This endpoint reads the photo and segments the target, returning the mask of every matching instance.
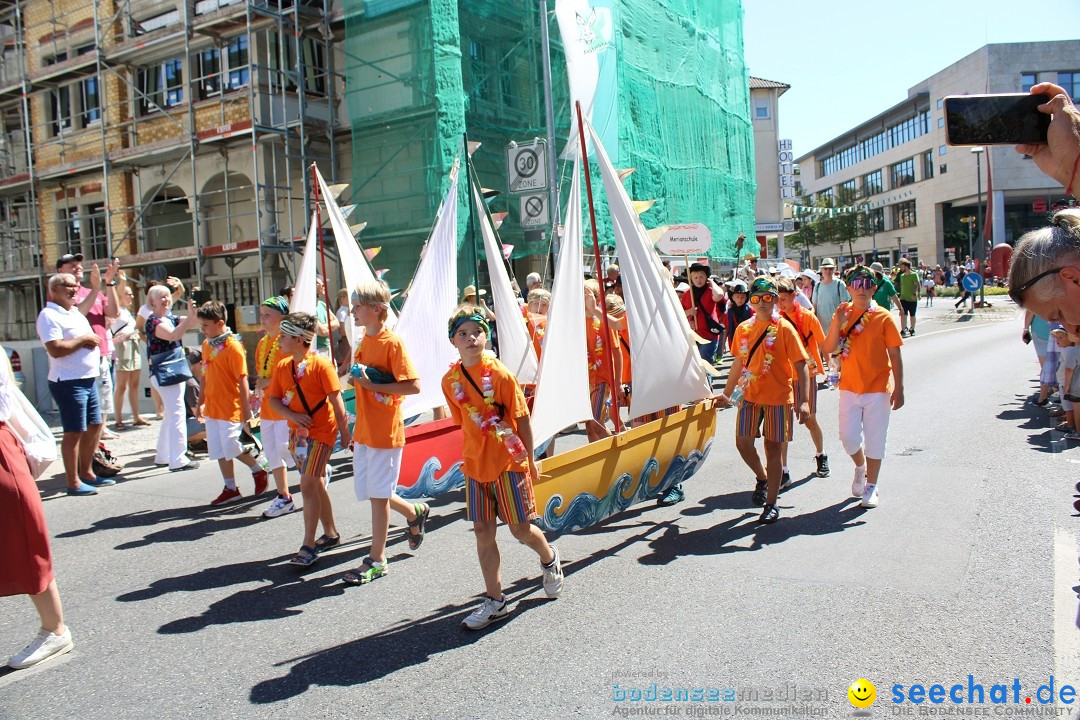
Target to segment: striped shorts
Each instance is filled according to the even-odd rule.
[[[505,471],[493,482],[481,483],[467,476],[465,490],[467,510],[466,519],[471,522],[492,522],[498,517],[509,525],[519,524],[529,522],[537,517],[532,482],[528,472],[520,473]]]
[[[603,382],[590,386],[590,395],[593,417],[597,422],[603,424],[607,421],[608,413],[608,398],[609,396],[607,384]]]
[[[790,442],[792,438],[793,412],[792,405],[758,405],[744,401],[739,409],[736,427],[736,437],[759,437],[764,435],[765,440],[775,442]]]
[[[809,381],[810,388],[809,397],[809,411],[811,415],[815,415],[817,410],[818,388],[817,380],[815,375],[809,374]],[[797,377],[793,381],[795,406],[800,402],[802,396],[800,383]]]
[[[297,468],[302,476],[319,477],[324,477],[329,459],[334,448],[320,441],[308,438],[308,447],[306,457],[300,457],[295,453],[296,441],[295,433],[290,433],[289,449],[296,463]]]

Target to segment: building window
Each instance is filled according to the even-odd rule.
[[[911,200],[893,205],[892,208],[894,229],[901,229],[916,226],[916,212],[915,201]]]
[[[296,93],[295,70],[297,64],[295,58],[295,47],[291,37],[280,39],[276,32],[269,35],[270,59],[270,84],[271,92],[291,91]],[[301,42],[302,66],[304,81],[304,90],[308,95],[325,96],[327,91],[326,54],[326,46],[314,38],[303,38]],[[282,44],[284,48],[285,62],[281,62],[281,54]]]
[[[909,158],[890,167],[891,179],[891,189],[895,189],[914,182],[915,181],[914,168],[914,158]]]
[[[103,202],[86,206],[83,221],[84,237],[82,239],[86,241],[89,257],[97,259],[105,259],[110,257],[111,253],[107,227],[107,220]]]
[[[1020,80],[1021,92],[1029,92],[1032,86],[1037,85],[1037,74],[1032,72],[1025,72],[1020,74]]]
[[[79,124],[82,129],[100,120],[101,116],[100,102],[99,79],[96,75],[79,82],[80,98]]]
[[[944,117],[939,117],[937,121],[937,127],[940,129],[944,127]]]
[[[884,208],[879,208],[870,209],[866,215],[867,221],[867,231],[874,233],[884,231]]]
[[[1074,98],[1078,97],[1077,93],[1080,93],[1080,71],[1069,71],[1065,72],[1058,72],[1058,85],[1064,88],[1069,97]]]
[[[221,79],[220,54],[218,48],[210,48],[202,51],[198,54],[199,72],[197,83],[200,93],[200,97],[204,99],[221,93]]]
[[[836,172],[928,133],[930,129],[930,110],[923,110],[912,116],[850,146],[824,158],[819,161],[819,178]]]
[[[943,106],[943,99],[939,97],[936,104],[936,109],[941,110]]]
[[[769,98],[753,98],[754,112],[754,119],[769,119],[770,115]]]
[[[50,135],[54,137],[60,135],[66,130],[71,128],[71,116],[70,87],[64,86],[48,91],[49,111],[49,121]]]
[[[871,196],[882,192],[882,173],[880,169],[863,176],[864,196]]]
[[[923,154],[923,179],[926,180],[934,178],[934,160],[933,151],[930,150]]]
[[[947,152],[947,146],[945,145],[940,145],[938,149],[938,152],[939,156],[944,156]]]
[[[78,209],[58,209],[58,255],[67,254],[82,254],[81,231],[81,224]]]
[[[839,187],[839,196],[842,202],[850,202],[857,198],[858,194],[856,179],[852,179],[842,183]]]
[[[147,114],[161,109],[168,108],[181,104],[184,100],[183,69],[182,60],[177,58],[147,67],[141,68],[137,71],[138,87],[141,94],[140,98],[141,114]]]
[[[248,85],[250,71],[249,62],[248,39],[246,35],[235,37],[228,45],[226,55],[228,66],[229,89],[235,89]]]

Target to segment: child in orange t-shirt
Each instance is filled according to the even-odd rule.
[[[408,503],[395,493],[399,477],[402,453],[405,442],[401,403],[403,396],[420,393],[419,378],[400,337],[385,327],[391,299],[389,287],[381,281],[369,281],[358,285],[351,293],[351,313],[356,325],[364,329],[364,335],[355,353],[352,372],[355,394],[356,420],[352,439],[354,484],[357,500],[370,501],[372,514],[372,537],[369,555],[360,567],[345,573],[343,581],[350,584],[365,584],[387,574],[386,543],[389,526],[389,510],[393,509],[407,518],[409,529],[409,547],[415,551],[423,541],[425,524],[430,512],[429,505]],[[373,382],[372,373],[379,381]]]
[[[804,424],[811,436],[815,449],[816,475],[822,478],[830,474],[828,459],[823,447],[823,434],[816,417],[818,389],[817,376],[822,373],[822,367],[820,345],[825,339],[825,334],[820,322],[814,313],[803,308],[796,300],[798,290],[790,278],[782,277],[777,279],[778,303],[782,317],[789,322],[798,334],[803,347],[808,356],[807,366],[809,381],[808,394],[805,394],[797,378],[792,378],[795,382],[794,391],[796,397],[808,396],[809,415]],[[783,472],[782,479],[782,488],[791,483],[787,459],[788,444],[785,444],[782,455]]]
[[[551,300],[551,294],[548,290],[540,288],[529,291],[527,307],[527,316],[531,336],[538,361],[541,357],[543,346],[543,341],[546,334],[547,318]]]
[[[272,373],[283,357],[279,344],[280,322],[289,311],[288,301],[284,297],[276,296],[264,300],[259,309],[260,324],[264,333],[256,348],[256,393],[260,401],[260,433],[268,468],[274,479],[277,493],[267,509],[262,513],[264,518],[273,518],[295,511],[294,501],[289,491],[287,479],[287,469],[296,465],[289,450],[289,423],[272,409],[268,403],[261,402],[270,384]]]
[[[805,393],[809,382],[806,366],[807,356],[794,329],[774,312],[777,295],[776,285],[768,278],[757,278],[750,287],[750,303],[755,311],[754,316],[736,327],[732,341],[733,360],[725,389],[718,397],[719,404],[726,407],[734,404],[730,396],[737,386],[744,391],[736,426],[736,446],[744,461],[755,474],[756,485],[752,498],[754,505],[764,505],[760,522],[771,523],[780,518],[776,503],[782,480],[782,445],[791,440],[793,403],[797,403],[800,425],[809,415],[808,400]],[[762,423],[766,462],[764,468],[755,446],[755,438],[762,434]],[[804,393],[798,398],[793,398],[792,377],[796,377]]]
[[[205,338],[202,347],[203,374],[196,412],[204,418],[209,459],[217,460],[224,482],[224,490],[209,504],[218,506],[240,499],[241,494],[235,482],[233,458],[238,459],[252,470],[256,496],[266,491],[269,476],[240,442],[242,423],[249,423],[252,417],[247,372],[246,354],[243,345],[226,325],[227,312],[223,302],[211,300],[200,306],[196,313]]]
[[[584,284],[587,359],[588,365],[590,389],[590,400],[594,418],[585,422],[585,427],[588,440],[592,442],[611,435],[606,425],[608,414],[608,406],[611,390],[608,370],[605,366],[606,351],[611,350],[614,367],[614,379],[622,379],[622,355],[617,351],[619,341],[615,330],[605,333],[599,301],[599,283],[594,279],[588,279]],[[621,395],[621,386],[614,389]]]
[[[879,306],[872,300],[877,278],[869,268],[857,266],[848,273],[847,286],[852,299],[852,303],[841,303],[836,309],[822,350],[840,358],[841,374],[839,386],[839,425],[841,442],[856,466],[851,492],[854,497],[861,497],[861,507],[875,508],[879,502],[877,489],[881,464],[886,452],[887,434],[891,412],[904,406],[903,369],[900,348],[903,342],[890,311]]]
[[[279,342],[284,357],[274,370],[266,395],[271,408],[290,423],[290,447],[301,475],[301,491],[304,497],[304,540],[300,549],[290,562],[295,565],[308,566],[315,562],[321,550],[340,543],[340,537],[334,521],[332,506],[323,478],[327,473],[327,464],[338,435],[344,447],[350,443],[345,409],[335,368],[328,359],[313,352],[311,346],[317,327],[316,317],[307,313],[290,313],[281,320]],[[324,532],[316,542],[315,533],[321,521]]]
[[[548,543],[542,531],[530,521],[536,517],[532,478],[537,476],[530,419],[524,396],[516,379],[506,366],[484,350],[490,331],[483,308],[464,304],[449,320],[449,338],[462,357],[443,378],[442,388],[452,415],[463,431],[463,469],[466,479],[466,516],[473,524],[479,559],[486,586],[486,597],[483,603],[463,621],[463,628],[477,630],[507,616],[511,612],[502,590],[499,553],[496,541],[497,516],[506,522],[513,536],[538,554],[543,571],[543,586],[548,597],[558,597],[564,580],[557,548]]]

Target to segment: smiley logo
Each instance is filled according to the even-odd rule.
[[[862,709],[871,706],[874,702],[876,698],[876,688],[872,683],[864,678],[860,678],[851,685],[848,690],[848,696],[849,700],[854,707]]]

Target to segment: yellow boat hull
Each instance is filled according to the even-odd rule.
[[[628,430],[623,433],[544,459],[539,465],[540,479],[533,483],[537,510],[542,528],[554,532],[568,532],[589,526],[642,501],[653,498],[693,475],[705,459],[711,447],[716,425],[716,413],[712,401],[703,401],[664,418]]]

